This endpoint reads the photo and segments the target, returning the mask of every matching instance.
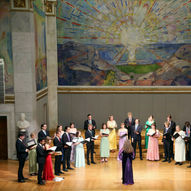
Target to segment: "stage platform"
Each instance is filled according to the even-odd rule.
[[[57,182],[49,181],[43,186],[39,186],[37,183],[37,177],[30,177],[28,173],[28,161],[26,162],[24,170],[24,176],[30,179],[25,183],[18,183],[17,180],[18,161],[9,160],[5,161],[0,161],[0,191],[12,191],[10,190],[18,191],[61,191],[78,191],[82,190],[87,191],[117,191],[121,190],[150,191],[167,191],[165,190],[173,191],[171,190],[180,191],[190,191],[191,173],[191,169],[187,168],[188,164],[187,163],[180,166],[174,165],[174,160],[170,163],[162,163],[161,161],[155,162],[145,161],[147,160],[140,161],[138,158],[133,161],[133,168],[134,178],[135,184],[126,186],[121,184],[121,163],[114,158],[110,158],[108,163],[100,163],[99,156],[96,160],[97,164],[88,166],[70,171],[63,175],[64,179],[62,182]]]

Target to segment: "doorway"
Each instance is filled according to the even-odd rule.
[[[8,158],[8,153],[7,138],[7,116],[0,116],[0,159],[3,160],[7,160]]]

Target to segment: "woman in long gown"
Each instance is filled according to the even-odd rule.
[[[122,160],[122,183],[126,185],[133,184],[134,184],[133,176],[133,172],[132,163],[134,152],[133,148],[129,140],[127,138],[126,141],[125,141],[122,149],[120,150],[119,155],[120,160]]]
[[[109,115],[109,120],[107,122],[107,127],[109,128],[110,132],[109,138],[110,148],[111,152],[116,152],[114,151],[118,148],[117,147],[116,132],[117,124],[115,120],[113,119],[113,115],[111,115],[110,117]]]
[[[70,134],[72,138],[72,140],[76,137],[77,129],[76,130],[75,125],[72,121],[70,124]],[[71,150],[70,161],[73,162],[74,162],[75,158],[75,146],[73,145],[71,146]]]
[[[46,157],[45,163],[43,171],[43,180],[52,180],[54,179],[53,168],[51,154],[53,154],[53,152],[49,152]],[[51,146],[50,147],[51,142],[51,138],[49,137],[47,137],[46,140],[45,149],[48,150]]]
[[[148,149],[148,145],[149,137],[147,134],[150,129],[151,129],[151,125],[155,122],[154,119],[154,118],[151,114],[148,119],[148,121],[146,121],[145,128],[146,129],[145,136],[145,148]]]
[[[157,129],[156,131],[156,126],[154,122],[151,126],[151,128],[148,132],[147,134],[149,137],[148,147],[147,152],[147,160],[154,161],[160,160],[159,159],[159,148],[158,139],[160,135],[160,133]]]
[[[121,150],[123,146],[126,139],[127,139],[128,133],[127,129],[125,128],[125,124],[123,123],[121,123],[121,127],[118,131],[119,141],[119,152]],[[119,157],[116,159],[120,160]]]
[[[34,146],[31,148],[30,147],[29,154],[29,173],[32,177],[33,176],[37,175],[38,171],[37,156],[36,149],[36,145]],[[31,133],[30,136],[32,140],[34,140],[37,145],[37,139],[36,141],[35,134],[33,133]]]
[[[75,142],[74,144],[75,148],[74,150],[75,154],[75,167],[77,168],[81,167],[85,167],[85,160],[84,147],[82,143],[80,142],[84,141],[83,137],[81,137],[81,132],[79,131],[77,131],[76,136],[76,138],[74,138]]]
[[[108,161],[107,157],[108,158],[110,153],[109,152],[109,141],[108,137],[110,132],[105,123],[102,124],[102,129],[100,131],[101,138],[100,151],[100,155],[102,159],[101,158],[101,162],[105,162],[103,161],[107,162]]]
[[[173,139],[175,142],[175,156],[174,160],[176,161],[175,165],[180,164],[178,165],[182,165],[185,160],[186,156],[185,158],[186,154],[185,149],[185,143],[184,139],[186,135],[185,136],[185,132],[181,130],[179,125],[176,126],[176,130],[173,135],[173,136],[178,133],[179,136],[177,138],[173,138]]]

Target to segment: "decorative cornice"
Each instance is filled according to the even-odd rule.
[[[28,11],[26,12],[30,11],[33,11],[33,1],[35,0],[11,0],[11,11]]]
[[[41,99],[48,94],[48,88],[47,87],[41,90],[36,93],[36,99],[37,101]]]
[[[44,2],[45,6],[45,11],[47,16],[56,16],[56,10],[57,0],[45,0],[45,4]]]
[[[6,94],[5,97],[5,104],[14,104],[15,102],[15,98],[14,94]]]
[[[156,86],[152,87],[148,86],[141,86],[125,87],[119,86],[121,87],[113,86],[114,87],[108,86],[97,86],[99,87],[93,86],[58,86],[58,94],[191,94],[191,87],[185,86],[165,86],[167,87],[161,86]]]

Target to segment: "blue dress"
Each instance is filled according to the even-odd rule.
[[[75,146],[75,158],[74,156],[75,160],[75,167],[79,168],[80,167],[85,167],[85,160],[84,147],[82,143],[81,143]],[[79,137],[74,139],[78,140],[75,142],[78,143],[84,140],[82,137]]]

